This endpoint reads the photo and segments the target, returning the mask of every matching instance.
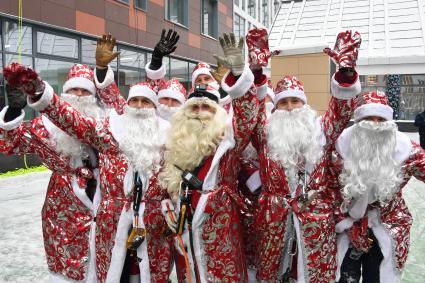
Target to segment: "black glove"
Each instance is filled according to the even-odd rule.
[[[176,31],[169,29],[167,35],[165,35],[166,31],[164,28],[162,31],[161,38],[155,47],[152,56],[152,60],[150,65],[150,69],[154,70],[158,70],[162,65],[162,59],[163,57],[168,55],[175,51],[177,47],[176,45],[179,39],[179,36]]]
[[[26,107],[27,103],[26,95],[23,93],[18,89],[8,84],[6,86],[6,93],[8,100],[8,109],[5,114],[5,119],[4,117],[5,122],[8,122],[13,120],[20,116],[21,114],[22,109]]]

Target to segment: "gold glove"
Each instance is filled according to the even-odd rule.
[[[211,73],[214,78],[218,83],[219,84],[221,84],[221,82],[224,76],[229,70],[229,69],[225,67],[225,66],[220,63],[218,63],[218,68],[215,70],[211,70]]]
[[[116,39],[110,34],[106,35],[105,33],[102,37],[97,40],[96,52],[95,54],[96,62],[96,66],[101,69],[103,69],[107,68],[108,64],[116,58],[120,53],[121,52],[114,52],[113,50],[115,46],[116,42]]]

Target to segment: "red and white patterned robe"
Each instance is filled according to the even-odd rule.
[[[291,204],[296,188],[296,195],[300,195],[300,189],[289,183],[287,176],[288,172],[277,162],[271,159],[267,144],[265,126],[266,122],[265,103],[262,103],[256,129],[254,130],[253,143],[259,152],[260,164],[260,175],[263,186],[259,199],[260,208],[256,216],[258,260],[257,281],[262,282],[276,282],[286,270],[285,264],[288,260],[288,246],[290,242],[290,231],[295,225],[298,249],[298,259],[294,258],[297,262],[298,282],[335,282],[336,260],[336,241],[335,224],[333,214],[333,207],[336,196],[335,191],[328,188],[330,172],[328,168],[331,161],[331,154],[336,140],[348,123],[356,102],[355,96],[360,93],[360,83],[357,76],[353,83],[339,83],[335,78],[340,76],[338,73],[332,78],[331,87],[333,96],[330,101],[327,112],[317,120],[321,127],[321,142],[323,146],[323,158],[316,164],[307,164],[306,168],[310,175],[308,190],[319,190],[318,195],[303,212],[293,210]],[[294,225],[290,223],[294,220]]]
[[[41,160],[52,172],[48,186],[45,200],[42,210],[42,225],[45,251],[48,266],[51,273],[50,282],[81,281],[85,280],[92,281],[96,279],[94,257],[94,236],[96,224],[94,220],[100,198],[99,181],[93,203],[86,194],[84,185],[80,182],[85,178],[79,174],[79,169],[88,170],[80,165],[81,160],[70,160],[58,154],[50,140],[51,132],[55,126],[45,117],[37,117],[28,122],[23,122],[24,113],[12,121],[4,122],[4,116],[8,108],[6,106],[0,113],[0,152],[7,154],[36,154]],[[99,180],[97,168],[93,174]]]
[[[380,278],[381,282],[400,282],[403,269],[406,262],[410,244],[410,230],[412,223],[412,217],[402,196],[402,190],[413,175],[418,180],[425,182],[425,151],[419,145],[412,141],[403,133],[397,131],[396,141],[395,158],[398,163],[402,165],[402,173],[403,179],[399,190],[390,201],[383,203],[376,202],[368,205],[365,215],[367,218],[368,227],[371,228],[377,239],[382,253],[384,257],[380,267]],[[355,241],[358,248],[367,248],[368,244],[367,234],[359,233],[352,233],[354,219],[347,214],[342,214],[338,206],[337,210],[338,254],[338,266],[337,279],[339,279],[340,273],[340,268],[345,255],[349,247],[350,241]],[[349,155],[349,143],[351,136],[352,127],[345,129],[338,141],[336,147],[337,155],[339,159],[335,160],[334,164],[338,164],[337,169],[335,174],[338,175],[342,168],[342,159]],[[360,221],[367,219],[364,216]]]
[[[47,115],[49,119],[64,131],[95,148],[99,153],[99,161],[101,198],[97,216],[96,243],[96,262],[98,282],[116,282],[120,280],[126,254],[126,243],[128,232],[132,225],[133,215],[131,204],[132,200],[133,176],[134,172],[125,155],[121,152],[118,142],[121,133],[120,129],[124,126],[122,116],[113,111],[108,118],[98,122],[93,118],[83,116],[74,109],[67,103],[60,100],[58,96],[54,94],[53,89],[45,81],[46,87],[45,92],[37,102],[29,103],[31,107]],[[142,259],[139,265],[141,276],[141,281],[156,281],[149,276],[158,272],[149,263],[146,245],[146,240],[137,251],[138,257]],[[152,172],[138,172],[142,180],[144,193],[156,180],[156,176],[151,177]],[[158,125],[165,142],[168,122],[158,117]],[[145,205],[152,200],[144,197],[139,210],[140,218],[144,218],[143,213]],[[139,220],[139,226],[144,228],[144,222]]]
[[[215,153],[210,167],[203,182],[203,190],[193,216],[192,227],[193,235],[194,253],[200,274],[201,282],[246,282],[247,278],[245,262],[244,263],[240,225],[240,199],[237,193],[237,179],[239,163],[239,156],[249,142],[251,133],[254,126],[258,110],[258,102],[256,90],[253,84],[253,75],[247,66],[237,81],[230,73],[225,77],[222,84],[224,90],[232,97],[233,117],[229,116],[224,139],[219,145]],[[152,259],[161,265],[162,250],[155,245],[155,241],[151,241],[149,248]],[[158,197],[164,199],[169,198],[165,188],[156,190],[162,194]],[[187,243],[189,260],[193,267],[190,245]],[[160,210],[159,206],[151,209]],[[192,278],[195,278],[192,270]]]

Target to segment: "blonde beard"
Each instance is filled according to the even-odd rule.
[[[120,134],[116,138],[120,148],[135,171],[146,173],[149,178],[152,172],[157,172],[159,169],[161,157],[161,146],[159,128],[157,119],[155,109],[138,109],[127,106],[124,109],[124,113],[122,116],[122,126]]]
[[[97,102],[97,98],[93,95],[85,96],[78,96],[71,94],[64,93],[60,95],[62,99],[67,102],[75,109],[80,113],[85,116],[91,116],[98,120],[99,120],[105,117],[105,112],[106,112],[102,107],[101,108]]]
[[[273,160],[281,163],[284,168],[294,171],[301,161],[307,164],[315,164],[319,161],[323,154],[323,148],[319,142],[320,129],[317,129],[318,125],[316,122],[316,112],[307,105],[291,111],[281,110],[275,110],[268,119],[266,128],[267,132],[267,142],[270,152],[270,156]]]
[[[391,199],[398,190],[402,180],[401,173],[401,167],[394,159],[394,155],[396,143],[396,137],[397,125],[392,121],[383,122],[361,121],[353,126],[352,136],[350,143],[350,154],[344,161],[344,168],[339,178],[343,186],[343,196],[346,201],[358,198],[371,191],[374,199],[382,202]]]
[[[224,135],[226,123],[227,115],[226,111],[216,103],[208,99],[191,99],[172,117],[168,140],[164,156],[164,165],[163,170],[159,175],[159,182],[163,189],[167,189],[170,196],[175,200],[178,196],[181,180],[181,172],[175,166],[192,171],[207,157],[215,152]],[[191,107],[199,103],[207,103],[215,110],[215,114],[205,111],[195,113],[191,111]]]

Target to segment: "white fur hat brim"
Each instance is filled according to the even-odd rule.
[[[158,103],[157,94],[150,88],[144,85],[135,85],[130,88],[128,97],[127,99],[127,103],[131,98],[136,97],[145,97],[149,99],[156,107]]]
[[[286,90],[276,94],[273,100],[273,102],[275,105],[277,104],[279,100],[290,97],[295,97],[301,99],[306,105],[307,103],[307,98],[304,92],[299,90]]]
[[[355,122],[359,121],[366,117],[371,116],[377,116],[389,121],[393,120],[393,110],[390,106],[378,103],[369,103],[359,106],[354,112],[354,118]]]
[[[91,93],[93,95],[97,94],[96,93],[96,88],[94,82],[86,78],[82,77],[74,77],[69,79],[64,83],[63,88],[63,92],[66,93],[71,89],[74,88],[80,88],[85,89]]]
[[[195,81],[198,76],[202,74],[209,75],[210,77],[214,79],[211,73],[209,68],[200,68],[196,70],[192,73],[192,85],[193,87],[195,85]]]
[[[171,98],[175,99],[181,103],[182,104],[184,104],[185,100],[185,97],[181,92],[173,90],[167,89],[163,89],[158,92],[158,97],[157,95],[158,100],[161,98]]]

